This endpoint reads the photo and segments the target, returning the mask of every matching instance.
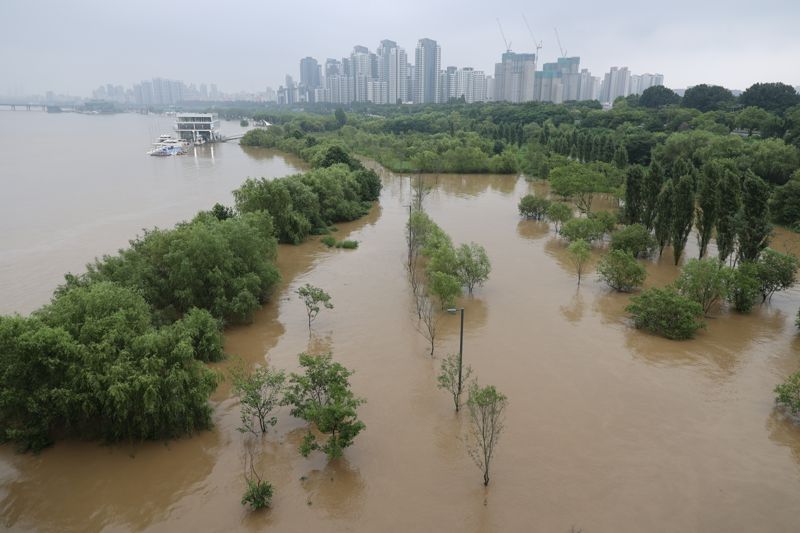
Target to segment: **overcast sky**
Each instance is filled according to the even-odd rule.
[[[442,65],[469,66],[491,73],[505,47],[496,23],[498,17],[514,52],[533,51],[533,42],[521,17],[524,12],[538,40],[543,40],[540,63],[555,60],[560,54],[553,29],[557,26],[567,54],[581,56],[581,65],[599,77],[612,66],[628,66],[632,73],[664,73],[666,85],[676,89],[700,83],[718,84],[741,90],[758,81],[780,81],[800,86],[800,0],[723,1],[719,0],[611,1],[584,0],[536,2],[529,0],[452,1],[416,0],[383,1],[317,0],[214,0],[1,0],[0,5],[0,94],[42,93],[48,90],[85,96],[102,83],[128,86],[141,80],[159,76],[196,83],[216,83],[224,92],[259,91],[282,84],[286,73],[299,78],[299,59],[309,55],[318,59],[346,57],[357,43],[374,50],[381,39],[393,39],[407,50],[411,62],[417,39],[427,37],[437,40],[442,48]]]

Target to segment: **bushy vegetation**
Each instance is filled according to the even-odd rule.
[[[697,330],[705,326],[702,321],[703,309],[700,304],[682,295],[675,289],[671,287],[664,288],[650,288],[631,298],[631,303],[625,309],[631,314],[635,327],[671,339],[679,340],[692,338]]]
[[[366,401],[357,397],[350,390],[349,378],[352,372],[333,360],[331,354],[316,355],[300,354],[299,361],[303,374],[291,373],[285,402],[292,407],[291,414],[312,424],[320,434],[327,435],[327,439],[320,439],[314,432],[308,431],[300,447],[300,452],[305,458],[314,450],[324,451],[330,459],[334,459],[342,456],[344,449],[351,445],[356,437],[367,426],[357,418],[357,408]]]
[[[645,257],[651,254],[655,248],[657,244],[654,238],[644,225],[636,223],[624,227],[611,233],[610,250],[618,250],[627,251],[635,257]]]
[[[530,194],[528,194],[521,199],[518,206],[520,215],[537,220],[542,220],[546,215],[551,203],[548,199],[541,196],[537,196]]]
[[[603,238],[605,231],[603,222],[590,218],[574,218],[567,221],[562,227],[560,232],[561,236],[571,242],[578,240],[582,240],[590,243]]]
[[[634,256],[626,250],[619,249],[617,250],[612,250],[601,259],[597,266],[597,271],[601,279],[616,291],[625,292],[630,292],[642,285],[646,277],[646,271],[644,266],[638,262]]]
[[[53,442],[55,434],[104,439],[108,441],[168,438],[208,428],[211,422],[208,398],[216,387],[217,377],[199,361],[221,358],[221,340],[216,326],[206,330],[205,324],[215,322],[205,311],[195,310],[186,322],[179,320],[169,326],[153,327],[149,304],[136,290],[105,281],[62,290],[51,303],[27,318],[16,316],[0,317],[0,430],[3,439],[15,442],[23,449],[39,450]]]
[[[684,296],[701,305],[704,314],[708,315],[713,305],[727,298],[731,282],[732,270],[716,259],[709,258],[707,259],[691,259],[683,267],[679,276],[675,282],[676,289]]]
[[[68,275],[65,290],[102,281],[109,281],[138,291],[152,308],[161,324],[171,322],[194,307],[207,310],[216,319],[232,323],[248,321],[254,312],[265,300],[280,276],[273,262],[276,254],[276,243],[272,233],[273,226],[269,214],[261,211],[222,220],[203,212],[190,222],[178,224],[173,230],[155,229],[130,242],[130,248],[122,250],[115,256],[107,256],[89,265],[86,273],[80,276]]]

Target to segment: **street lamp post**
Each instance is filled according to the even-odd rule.
[[[459,348],[458,371],[458,390],[460,394],[462,387],[462,371],[463,349],[464,323],[464,309],[463,307],[459,309],[453,308],[449,308],[448,312],[454,315],[456,311],[460,310],[460,341]]]

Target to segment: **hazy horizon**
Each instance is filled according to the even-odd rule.
[[[235,0],[225,3],[201,1],[168,3],[142,0],[133,5],[87,0],[76,6],[50,0],[33,1],[7,0],[0,23],[0,95],[26,95],[49,91],[86,97],[102,83],[126,86],[154,77],[177,79],[190,83],[216,83],[222,92],[259,92],[282,85],[286,74],[299,78],[299,59],[310,55],[320,61],[349,55],[354,45],[363,45],[374,51],[381,39],[392,39],[407,50],[411,63],[417,40],[425,36],[437,40],[442,50],[442,66],[470,66],[491,74],[505,47],[496,21],[498,17],[514,52],[534,52],[534,44],[521,16],[525,14],[537,40],[544,41],[539,63],[554,61],[560,54],[553,29],[557,27],[568,56],[581,56],[581,67],[600,77],[612,66],[626,66],[634,73],[664,73],[666,86],[678,89],[701,83],[720,84],[732,89],[744,89],[756,82],[780,81],[800,86],[800,40],[794,36],[800,15],[800,2],[770,1],[734,7],[725,1],[695,2],[677,0],[667,9],[654,9],[629,0],[618,1],[614,9],[579,0],[568,5],[537,5],[515,0],[468,6],[461,2],[434,3],[411,0],[396,4],[366,5],[346,0],[334,4],[312,0],[302,6],[268,5]]]

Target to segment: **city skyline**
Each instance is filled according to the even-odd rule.
[[[535,10],[520,0],[473,6],[451,3],[433,5],[412,0],[400,6],[358,6],[346,1],[332,5],[313,1],[301,10],[281,5],[264,6],[236,0],[221,10],[218,5],[203,1],[180,5],[143,1],[132,7],[90,1],[70,6],[45,0],[34,6],[19,0],[10,0],[0,24],[0,62],[0,93],[43,93],[49,90],[86,96],[99,85],[110,82],[127,86],[154,77],[210,81],[230,92],[255,92],[280,85],[286,72],[295,72],[298,58],[309,56],[324,60],[334,50],[350,50],[354,41],[373,49],[386,38],[403,45],[412,64],[415,42],[426,35],[436,39],[442,49],[441,64],[470,66],[488,73],[505,47],[495,20],[499,17],[513,52],[535,52],[533,41],[521,17],[525,11],[537,41],[543,41],[540,64],[568,55],[580,56],[584,66],[595,73],[605,72],[610,65],[627,66],[633,73],[658,69],[675,89],[706,82],[740,90],[758,81],[778,81],[800,85],[800,45],[794,37],[793,23],[800,14],[800,6],[788,1],[770,1],[733,8],[723,2],[692,3],[678,0],[667,10],[649,11],[636,2],[620,1],[612,9],[579,0],[567,6],[542,5]],[[183,24],[210,27],[209,39],[182,41],[177,30]],[[552,28],[557,26],[567,54],[561,54]],[[147,33],[139,31],[146,21]]]

